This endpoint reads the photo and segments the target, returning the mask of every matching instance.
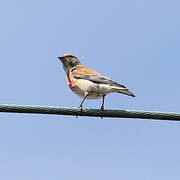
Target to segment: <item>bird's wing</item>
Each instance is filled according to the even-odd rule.
[[[115,86],[121,88],[125,88],[126,90],[126,87],[117,83],[106,77],[87,67],[81,65],[79,66],[78,66],[72,70],[72,73],[75,78],[80,79],[85,79],[91,81],[95,83],[103,84],[107,84],[111,86]]]
[[[95,83],[102,84],[106,84],[110,86],[112,86],[112,88],[116,90],[116,92],[125,94],[130,96],[135,97],[135,95],[128,90],[124,85],[121,85],[102,75],[91,69],[87,67],[85,67],[81,65],[80,65],[76,67],[71,70],[72,74],[75,77],[73,78],[81,79],[85,79]]]

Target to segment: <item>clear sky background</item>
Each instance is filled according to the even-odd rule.
[[[77,56],[84,65],[88,66],[122,84],[127,86],[137,97],[134,98],[119,94],[112,94],[106,97],[105,108],[110,109],[163,111],[168,112],[180,112],[180,15],[180,0],[174,0],[96,0],[87,1],[83,0],[33,0],[29,1],[17,0],[0,1],[0,79],[1,84],[0,103],[7,104],[45,105],[71,107],[78,107],[81,99],[70,91],[66,83],[65,74],[57,57],[66,53],[71,53]],[[107,180],[111,179],[136,180],[170,180],[168,179],[179,180],[180,176],[180,122],[127,119],[120,119],[79,117],[48,115],[14,114],[0,113],[0,179],[7,180],[17,179],[22,180],[50,180],[69,180],[73,179],[82,180],[102,179]],[[85,101],[84,108],[100,108],[101,100]]]

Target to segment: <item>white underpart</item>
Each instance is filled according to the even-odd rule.
[[[79,79],[77,82],[77,85],[75,89],[74,88],[74,92],[78,95],[83,98],[85,95],[85,93],[88,93],[87,99],[98,99],[103,97],[103,95],[107,95],[107,94],[115,92],[119,92],[121,89],[124,90],[127,88],[120,88],[113,86],[111,86],[107,84],[100,84],[94,83],[88,80],[83,79]]]

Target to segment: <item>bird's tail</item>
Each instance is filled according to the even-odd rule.
[[[131,92],[130,93],[129,89],[125,88],[115,88],[115,92],[120,93],[134,97],[136,96]]]

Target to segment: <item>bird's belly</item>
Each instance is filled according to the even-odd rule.
[[[87,98],[85,99],[98,99],[103,97],[103,94],[102,94],[95,92],[89,92]]]
[[[86,92],[88,92],[88,95],[86,99],[98,99],[103,97],[103,95],[105,95],[109,93],[111,93],[111,88],[109,86],[105,85],[97,84],[87,80],[77,80],[75,84],[73,89],[72,89],[74,93],[75,93],[79,96],[83,98],[84,98]]]
[[[88,94],[87,98],[85,99],[98,99],[103,97],[103,94],[102,94],[98,92],[93,91],[89,91]],[[84,98],[86,91],[80,90],[82,89],[75,88],[73,91],[74,93],[83,98]]]

